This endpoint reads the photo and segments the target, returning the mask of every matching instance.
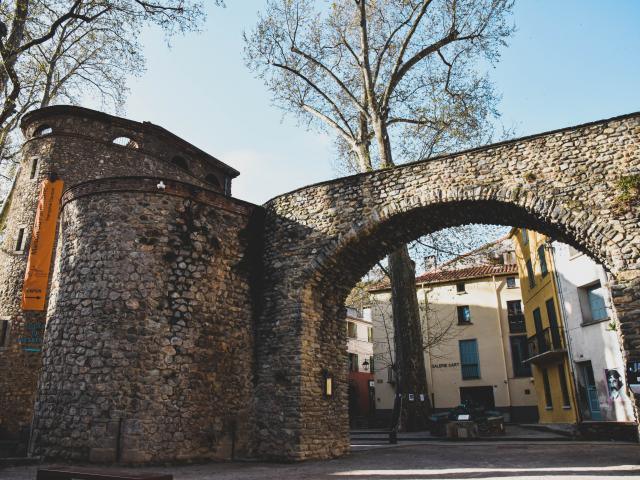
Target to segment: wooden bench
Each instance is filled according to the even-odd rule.
[[[45,468],[41,468],[37,470],[37,480],[173,480],[173,475],[155,472],[129,471],[89,468],[82,468],[59,466]]]

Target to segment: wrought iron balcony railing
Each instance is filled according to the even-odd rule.
[[[528,360],[534,363],[538,360],[541,361],[550,359],[566,352],[566,347],[563,332],[561,328],[553,328],[549,327],[527,338]]]

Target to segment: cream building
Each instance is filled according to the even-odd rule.
[[[447,411],[468,398],[486,407],[502,411],[507,420],[518,422],[536,422],[538,417],[535,388],[529,365],[522,363],[526,355],[526,337],[517,269],[510,251],[499,256],[501,264],[485,265],[451,269],[447,265],[416,278],[417,290],[423,323],[423,334],[430,399],[436,411]],[[389,288],[378,288],[371,291],[374,332],[374,353],[376,360],[375,383],[376,408],[380,412],[392,410],[395,391],[395,385],[391,368],[393,351],[393,331],[391,318],[390,293]]]
[[[372,372],[375,367],[373,359],[373,328],[370,309],[364,309],[362,315],[359,314],[358,310],[352,307],[347,307],[347,314],[346,318],[347,330],[347,349],[349,357],[349,372]]]

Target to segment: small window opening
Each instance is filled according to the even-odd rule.
[[[516,278],[514,277],[508,277],[506,278],[506,282],[507,288],[508,288],[512,289],[517,287]]]
[[[17,233],[15,247],[15,251],[16,253],[20,253],[24,251],[25,245],[25,233],[26,227],[20,227]]]
[[[52,127],[51,127],[47,125],[40,125],[34,132],[33,137],[42,137],[48,135],[50,135],[53,131]]]
[[[123,136],[115,138],[112,142],[114,144],[128,148],[134,149],[138,149],[139,147],[138,143],[129,137]]]
[[[216,188],[217,189],[221,189],[221,186],[219,181],[217,177],[213,174],[209,174],[205,177],[205,181]]]
[[[458,306],[457,309],[458,324],[467,324],[471,323],[470,311],[470,307],[468,306]]]
[[[7,319],[0,319],[0,347],[4,347],[8,346],[10,321]]]
[[[174,156],[171,161],[172,164],[186,171],[190,170],[189,169],[187,161],[182,157],[180,156]]]
[[[38,171],[39,163],[39,159],[37,158],[33,158],[32,161],[30,174],[30,178],[31,180],[36,179]]]
[[[459,293],[466,293],[465,283],[457,283],[456,286],[456,292]]]

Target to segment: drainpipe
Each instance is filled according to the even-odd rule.
[[[577,383],[577,378],[575,370],[570,338],[569,331],[567,327],[567,315],[565,307],[564,297],[562,287],[556,266],[555,253],[555,248],[552,242],[548,241],[547,240],[546,245],[551,254],[553,277],[557,288],[560,306],[560,312],[562,323],[564,327],[567,347],[569,370],[571,377],[573,389],[573,400],[577,423],[582,423],[583,419],[581,410],[578,408],[577,395],[578,390]]]
[[[494,274],[492,277],[496,301],[496,307],[498,323],[498,330],[502,353],[504,373],[507,389],[506,388],[507,396],[507,400],[509,409],[510,417],[512,416],[511,413],[512,405],[509,378],[506,363],[505,353],[505,349],[502,325],[501,308],[500,299],[496,282],[496,277]]]
[[[434,386],[433,377],[431,357],[431,353],[429,350],[427,357],[426,363],[427,363],[426,367],[428,374],[427,383],[427,387],[431,390],[427,392],[426,391],[426,395],[433,395],[432,399],[426,398],[431,403],[431,407],[432,411],[435,411],[435,390]],[[427,339],[428,343],[430,336],[429,326],[428,311],[428,293],[425,288],[425,284],[421,282],[420,287],[423,294],[425,309],[424,313],[425,317],[425,324]]]

